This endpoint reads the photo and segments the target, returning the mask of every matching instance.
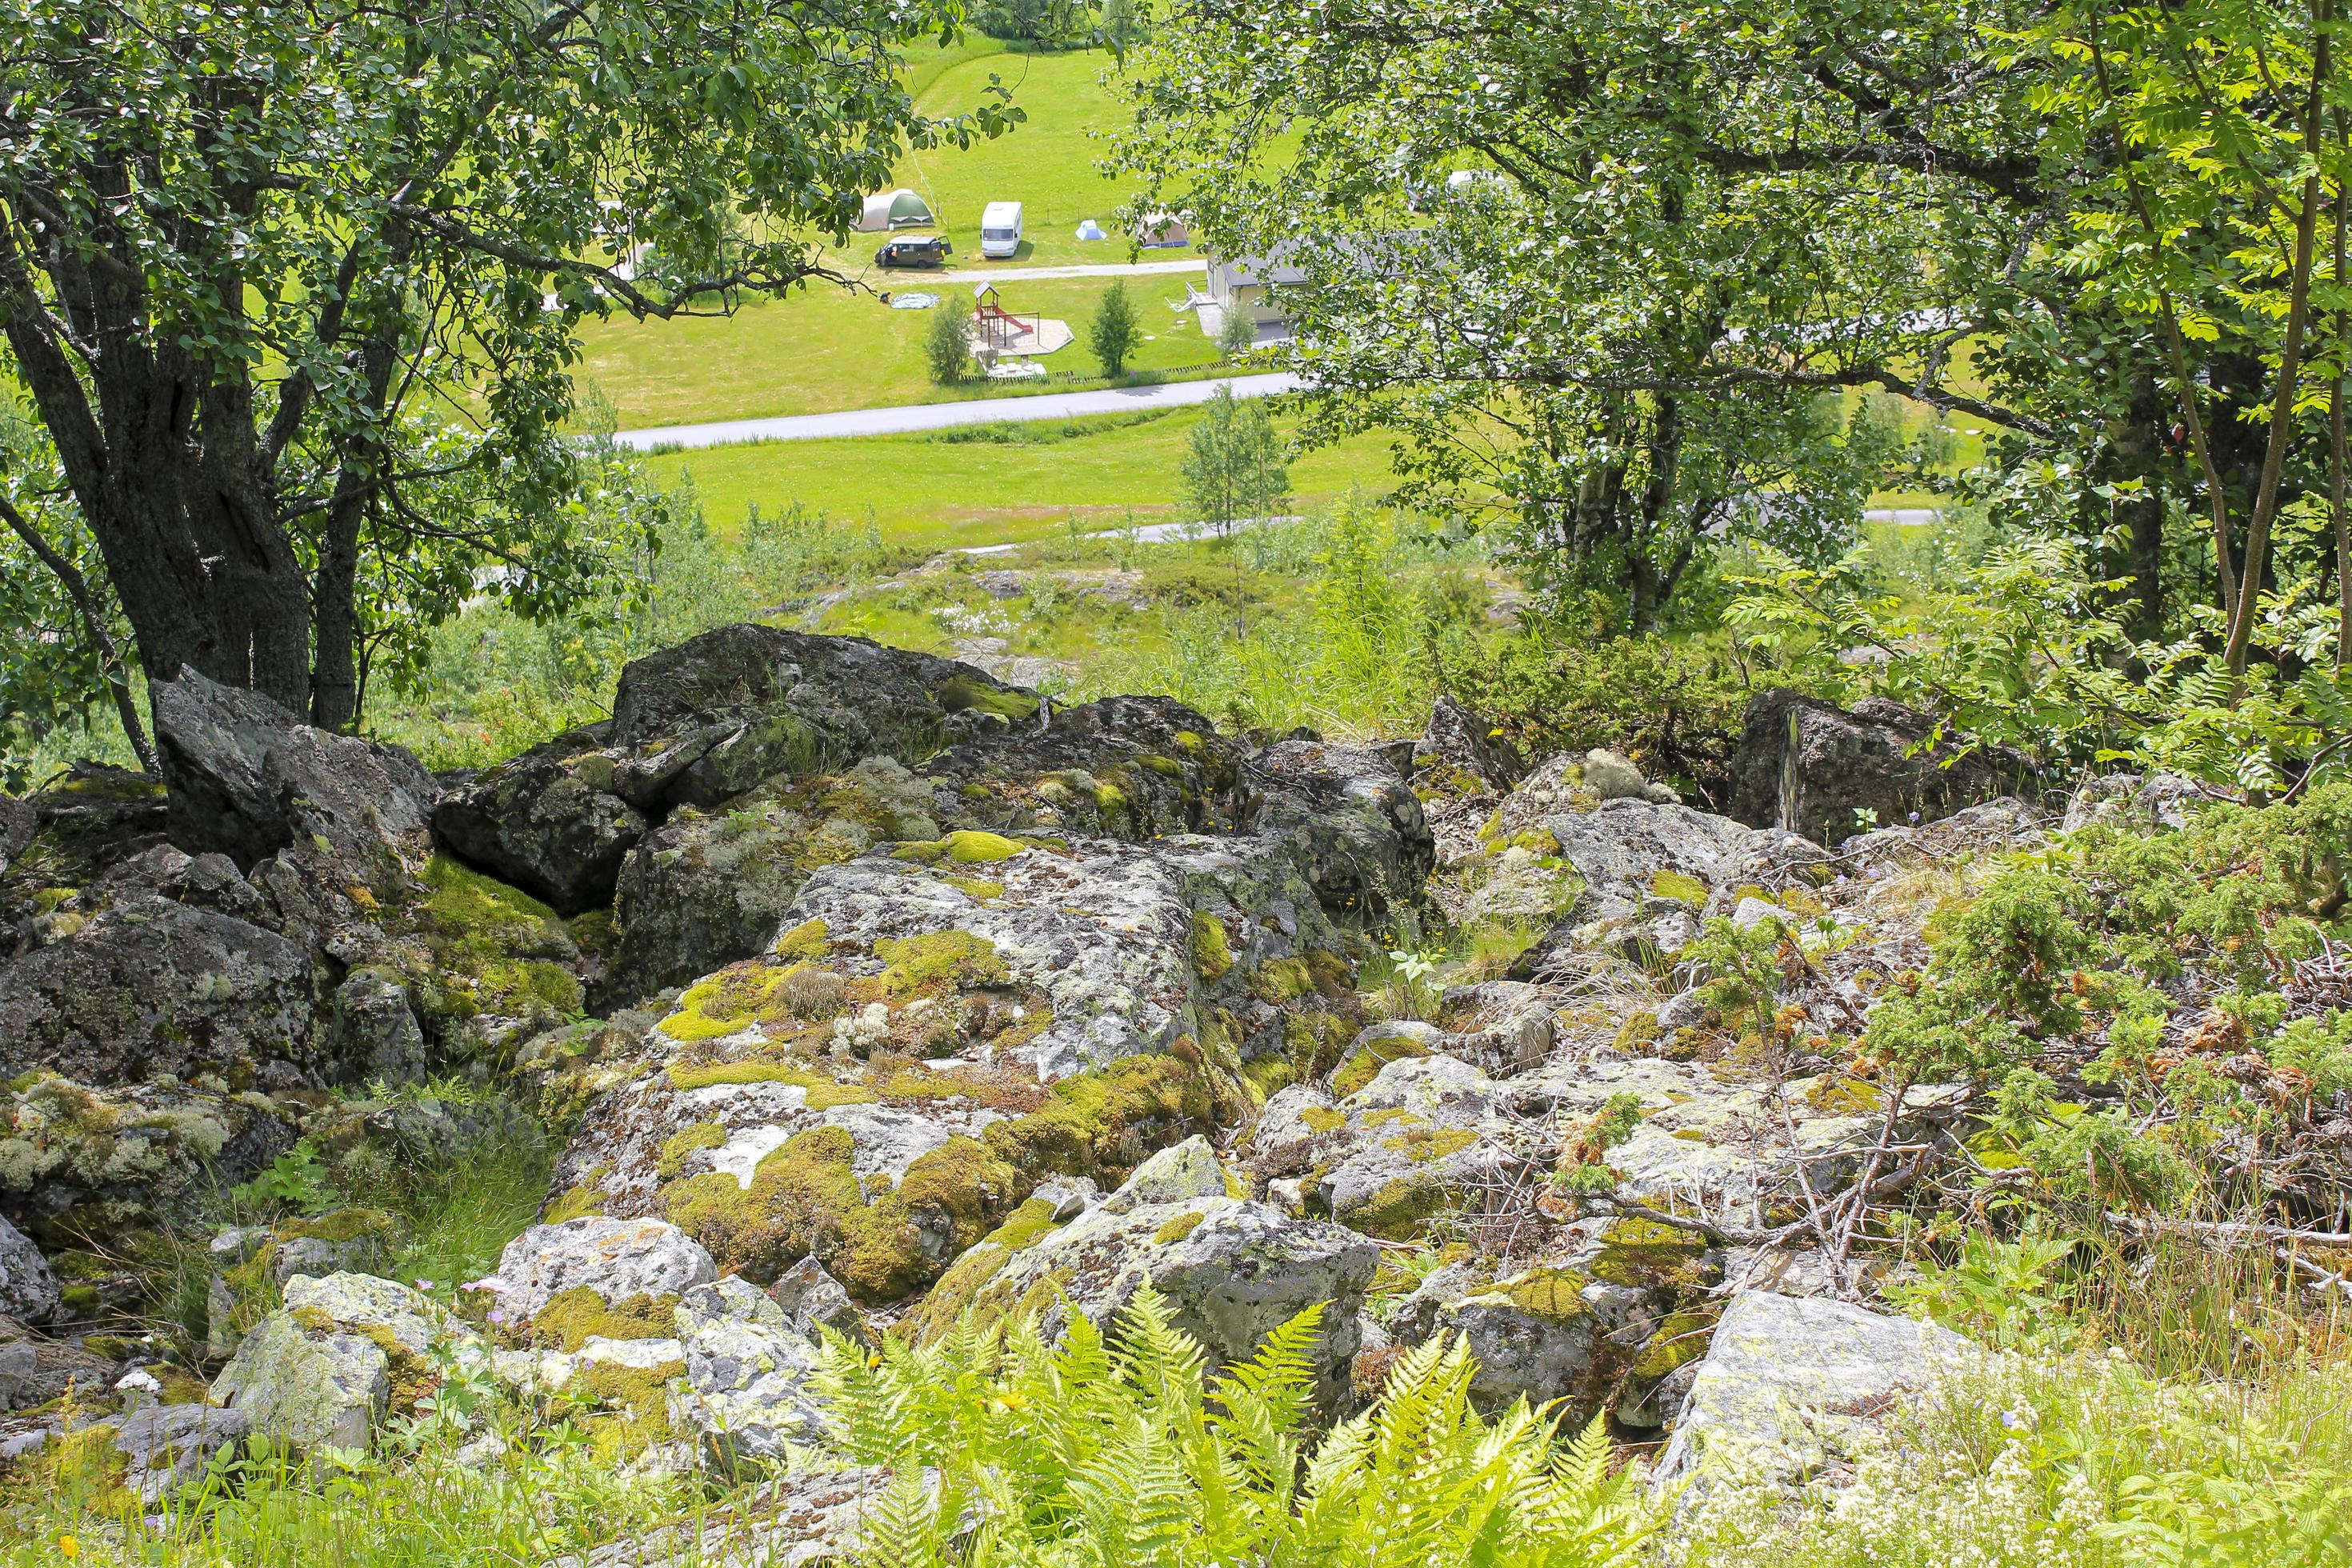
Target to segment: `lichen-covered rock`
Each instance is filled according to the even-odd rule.
[[[504,1247],[497,1272],[467,1287],[490,1293],[506,1317],[520,1322],[535,1319],[560,1295],[584,1289],[610,1307],[638,1298],[674,1300],[691,1287],[715,1279],[719,1272],[708,1250],[677,1226],[656,1220],[587,1216],[530,1227]]]
[[[1144,1162],[1101,1206],[1121,1214],[1149,1204],[1174,1203],[1196,1197],[1232,1196],[1227,1177],[1207,1137],[1197,1135],[1160,1152]]]
[[[1637,1117],[1629,1131],[1604,1152],[1619,1195],[1633,1201],[1718,1216],[1747,1214],[1801,1197],[1795,1173],[1801,1156],[1815,1193],[1832,1193],[1853,1178],[1885,1112],[1882,1089],[1836,1073],[1792,1079],[1781,1088],[1786,1114],[1767,1100],[1765,1085],[1713,1064],[1632,1056],[1604,1048],[1559,1058],[1508,1082],[1507,1098],[1523,1115],[1551,1111],[1564,1126],[1589,1123],[1622,1096]],[[1919,1085],[1906,1094],[1906,1117],[1938,1113],[1963,1098],[1956,1086]]]
[[[210,1072],[235,1079],[276,1078],[286,1086],[310,1082],[311,965],[303,949],[278,934],[228,916],[157,898],[134,900],[0,968],[0,1076],[14,1077],[38,1067],[99,1085],[128,1084],[164,1073],[186,1079]]]
[[[1446,693],[1434,700],[1429,722],[1412,750],[1416,784],[1423,773],[1450,769],[1471,776],[1477,787],[1489,791],[1507,790],[1526,774],[1526,763],[1496,725]]]
[[[285,1285],[283,1310],[267,1315],[248,1332],[212,1387],[213,1400],[246,1415],[255,1432],[302,1447],[324,1444],[362,1448],[390,1411],[406,1414],[436,1384],[426,1358],[445,1340],[479,1355],[481,1349],[437,1302],[408,1287],[370,1275],[343,1272],[322,1277],[295,1276]]]
[[[26,1323],[43,1324],[56,1317],[62,1308],[62,1294],[53,1270],[34,1243],[6,1220],[0,1217],[0,1315]]]
[[[58,926],[79,923],[61,907],[112,868],[163,844],[167,812],[161,781],[100,764],[79,763],[50,787],[21,799],[0,798],[0,960],[48,938]]]
[[[1429,1043],[1400,1032],[1359,1046],[1356,1058],[1374,1070],[1368,1083],[1338,1100],[1304,1087],[1286,1089],[1269,1102],[1250,1138],[1255,1167],[1265,1179],[1298,1177],[1302,1205],[1374,1237],[1404,1240],[1433,1217],[1455,1207],[1479,1184],[1509,1181],[1542,1158],[1538,1152],[1517,1148],[1515,1130],[1492,1115],[1496,1083],[1478,1068],[1432,1049],[1438,1032],[1424,1028]],[[1363,1081],[1343,1068],[1340,1082]]]
[[[341,1072],[367,1083],[405,1084],[424,1080],[428,1069],[427,1045],[404,984],[389,973],[362,969],[346,977],[329,1000],[327,1026],[331,1042],[330,1052]]]
[[[800,1468],[738,1495],[721,1515],[662,1527],[601,1545],[582,1555],[554,1560],[549,1568],[667,1568],[673,1564],[709,1568],[818,1568],[856,1561],[866,1544],[866,1512],[894,1479],[888,1468]]]
[[[808,1443],[823,1431],[825,1415],[811,1384],[817,1366],[814,1344],[793,1329],[782,1309],[748,1281],[733,1276],[689,1289],[675,1310],[678,1339],[685,1352],[685,1377],[670,1388],[669,1420],[674,1430],[699,1432],[708,1447],[726,1463],[781,1460],[792,1443]]]
[[[1378,1259],[1374,1244],[1354,1232],[1328,1222],[1293,1217],[1270,1205],[1226,1197],[1197,1197],[1114,1211],[1110,1204],[1090,1210],[1066,1226],[996,1247],[979,1267],[952,1273],[926,1305],[926,1324],[936,1331],[967,1305],[987,1314],[1045,1310],[1050,1322],[1066,1302],[1097,1326],[1108,1327],[1139,1289],[1150,1287],[1170,1300],[1175,1322],[1202,1344],[1212,1368],[1251,1355],[1265,1333],[1309,1306],[1328,1304],[1317,1356],[1319,1392],[1328,1407],[1340,1397],[1357,1342],[1356,1315]]]
[[[257,1257],[273,1282],[283,1287],[299,1277],[319,1278],[350,1272],[372,1272],[382,1267],[405,1237],[405,1226],[397,1215],[383,1211],[348,1207],[309,1217],[280,1222]]]
[[[131,1413],[114,1424],[113,1444],[127,1464],[125,1487],[151,1508],[181,1488],[203,1479],[215,1456],[240,1445],[253,1427],[247,1412],[191,1404],[161,1405]]]
[[[212,1397],[247,1418],[253,1430],[299,1448],[324,1445],[363,1449],[383,1416],[391,1393],[391,1364],[385,1350],[371,1338],[352,1331],[306,1332],[289,1314],[279,1312],[267,1316],[241,1343],[237,1352],[213,1384]]]
[[[243,1181],[295,1141],[300,1104],[274,1100],[252,1090],[236,1091],[217,1079],[192,1085],[161,1078],[110,1089],[97,1089],[53,1074],[36,1072],[0,1089],[0,1210],[50,1250],[109,1239],[161,1223],[218,1181]]]
[[[537,893],[569,915],[612,897],[625,856],[676,807],[712,807],[777,781],[788,782],[869,756],[918,762],[954,741],[1035,712],[1037,700],[970,667],[852,638],[815,637],[763,626],[736,625],[716,629],[631,664],[623,671],[610,722],[572,731],[476,776],[436,807],[435,832],[460,856]],[[643,919],[654,903],[641,888],[633,901]],[[629,966],[647,973],[660,966],[640,952]]]
[[[770,1298],[783,1314],[785,1323],[796,1333],[814,1343],[821,1339],[821,1331],[827,1329],[860,1342],[869,1338],[866,1325],[845,1290],[814,1258],[806,1258],[784,1271],[767,1290]]]
[[[1709,1443],[1724,1436],[1744,1439],[1739,1453],[1751,1463],[1760,1448],[1793,1473],[1810,1468],[1821,1455],[1837,1456],[1848,1448],[1858,1428],[1885,1415],[1970,1356],[1969,1342],[1937,1325],[1882,1314],[1840,1301],[1749,1291],[1738,1296],[1723,1312],[1675,1426],[1673,1438],[1654,1474],[1663,1481],[1692,1469],[1704,1476]]]

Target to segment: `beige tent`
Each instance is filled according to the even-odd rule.
[[[909,189],[902,188],[870,195],[865,199],[856,229],[861,232],[877,232],[909,226],[929,226],[934,223],[933,215],[923,198]]]
[[[1184,214],[1155,210],[1143,216],[1135,227],[1136,243],[1143,247],[1182,247],[1190,244],[1189,224]]]

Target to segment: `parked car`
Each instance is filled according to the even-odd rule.
[[[876,253],[875,263],[886,268],[936,268],[943,265],[952,254],[952,244],[942,236],[902,236],[886,242]]]
[[[982,256],[989,259],[1007,259],[1016,256],[1023,236],[1023,205],[1018,202],[1006,201],[986,204],[982,219]]]

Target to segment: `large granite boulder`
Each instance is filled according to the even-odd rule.
[[[1938,738],[1933,717],[1881,698],[1864,699],[1848,710],[1787,689],[1774,689],[1751,699],[1731,768],[1728,812],[1745,824],[1782,828],[1818,843],[1834,845],[1872,827],[1934,820],[1972,804],[2003,795],[2031,792],[2036,781],[2029,763],[2013,752],[1968,752]]]
[[[917,763],[954,742],[1035,713],[1037,700],[965,665],[852,638],[819,637],[757,625],[725,626],[631,664],[622,673],[611,721],[566,734],[477,775],[438,803],[434,830],[455,853],[572,914],[612,897],[624,858],[648,829],[680,806],[709,808],[777,781],[798,780],[874,755]]]
[[[1936,1325],[1883,1314],[1837,1300],[1749,1291],[1737,1297],[1724,1312],[1675,1424],[1673,1437],[1654,1475],[1664,1481],[1693,1470],[1704,1476],[1709,1445],[1724,1436],[1740,1438],[1739,1457],[1751,1463],[1757,1454],[1777,1455],[1783,1468],[1801,1473],[1822,1458],[1848,1452],[1856,1436],[1965,1363],[1974,1351],[1969,1341]]]
[[[176,676],[152,688],[157,749],[167,785],[170,838],[184,851],[224,853],[243,868],[301,840],[319,840],[356,866],[376,860],[383,847],[413,839],[422,832],[435,791],[420,763],[401,749],[314,728],[256,691],[221,685],[185,667]]]

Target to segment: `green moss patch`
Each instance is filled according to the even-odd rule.
[[[829,948],[829,931],[826,922],[821,919],[814,919],[796,925],[779,937],[772,951],[777,957],[807,961],[822,958]]]
[[[1331,1107],[1308,1107],[1300,1112],[1301,1121],[1313,1131],[1318,1133],[1329,1132],[1346,1125],[1348,1118],[1345,1112]]]
[[[953,876],[948,876],[941,879],[944,882],[981,902],[990,902],[1002,898],[1006,890],[1003,882],[982,879]]]
[[[592,1180],[569,1189],[551,1202],[542,1216],[541,1223],[554,1225],[569,1219],[602,1214],[608,1195]]]
[[[1205,1220],[1205,1215],[1198,1211],[1188,1211],[1166,1220],[1154,1233],[1153,1239],[1156,1244],[1171,1245],[1182,1241]]]
[[[889,966],[883,977],[884,990],[893,995],[910,994],[946,981],[961,988],[996,986],[1010,984],[1010,971],[992,942],[966,931],[950,931],[916,937],[878,940],[874,945],[875,955]]]
[[[990,1125],[982,1134],[989,1146],[1016,1169],[1034,1177],[1066,1172],[1104,1179],[1124,1172],[1151,1148],[1173,1141],[1182,1128],[1208,1122],[1213,1115],[1213,1099],[1206,1073],[1175,1055],[1145,1055],[1124,1058],[1099,1072],[1076,1075],[1051,1086],[1046,1104],[1030,1114]]]
[[[853,1170],[854,1141],[846,1129],[826,1127],[803,1131],[762,1160],[747,1189],[728,1174],[717,1173],[688,1178],[663,1190],[667,1216],[707,1246],[722,1265],[757,1279],[771,1279],[801,1257],[814,1255],[858,1299],[870,1302],[892,1302],[929,1283],[940,1268],[924,1243],[925,1229],[945,1228],[956,1251],[975,1244],[1011,1204],[1015,1174],[981,1142],[960,1137],[916,1160],[895,1190],[869,1196]]]
[[[1707,900],[1710,889],[1696,877],[1668,869],[1661,869],[1654,874],[1650,885],[1650,891],[1654,896],[1684,903],[1694,908],[1702,907]]]
[[[657,1175],[664,1181],[674,1179],[682,1171],[687,1161],[697,1152],[725,1145],[730,1136],[724,1125],[716,1121],[706,1121],[688,1126],[665,1142],[656,1164]]]
[[[939,839],[906,843],[892,852],[894,858],[935,866],[944,863],[959,865],[988,864],[1006,860],[1024,852],[1030,845],[991,832],[973,830],[956,830]]]
[[[662,1339],[674,1335],[677,1294],[637,1295],[610,1304],[591,1287],[577,1286],[554,1294],[532,1319],[528,1331],[533,1343],[575,1352],[592,1337],[623,1340]]]
[[[1011,722],[1034,717],[1038,710],[1036,698],[973,682],[961,676],[951,677],[933,693],[941,709],[950,712],[978,710]]]
[[[1439,1129],[1425,1127],[1416,1127],[1384,1141],[1383,1147],[1404,1154],[1416,1163],[1434,1163],[1469,1147],[1476,1142],[1476,1132],[1465,1128]]]
[[[1390,1036],[1376,1038],[1353,1054],[1334,1076],[1330,1090],[1335,1098],[1344,1099],[1368,1086],[1383,1068],[1393,1061],[1427,1057],[1428,1047],[1405,1036]]]
[[[1225,925],[1217,917],[1204,912],[1194,912],[1191,921],[1191,950],[1194,971],[1204,980],[1213,982],[1223,978],[1234,965]]]
[[[1496,1289],[1515,1306],[1529,1314],[1560,1323],[1591,1314],[1591,1310],[1580,1292],[1591,1282],[1590,1278],[1578,1270],[1563,1268],[1533,1268],[1501,1283]]]
[[[1362,1205],[1347,1215],[1346,1224],[1365,1234],[1389,1240],[1411,1239],[1427,1220],[1453,1206],[1453,1199],[1444,1185],[1428,1173],[1415,1173],[1387,1182]]]

